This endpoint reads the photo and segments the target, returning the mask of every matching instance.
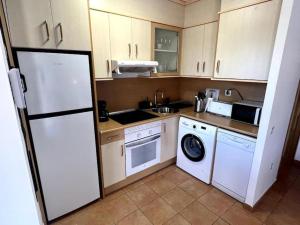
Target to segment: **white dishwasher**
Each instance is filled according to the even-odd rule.
[[[233,132],[222,129],[218,129],[217,138],[214,167],[213,174],[212,185],[240,201],[244,202],[246,197],[249,180],[252,165],[254,150],[255,152],[256,139],[254,138],[243,135]]]

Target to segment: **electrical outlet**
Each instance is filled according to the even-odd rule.
[[[232,95],[232,91],[228,89],[225,89],[225,96],[231,96]]]

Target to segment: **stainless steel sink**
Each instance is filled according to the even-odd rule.
[[[152,108],[152,111],[158,113],[175,113],[179,111],[179,110],[174,108],[168,107],[155,107],[157,108]]]

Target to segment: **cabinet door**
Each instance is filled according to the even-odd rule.
[[[91,29],[92,43],[93,62],[94,68],[94,72],[95,78],[107,78],[111,77],[110,62],[110,47],[109,24],[109,15],[104,12],[94,10],[90,10]]]
[[[58,49],[79,50],[91,51],[90,34],[89,23],[88,0],[51,0],[52,13],[53,17],[54,29],[55,42]]]
[[[131,58],[134,60],[151,60],[151,23],[148,21],[141,20],[137,19],[132,19],[132,39],[133,53]]]
[[[128,17],[111,14],[109,15],[110,27],[111,51],[111,56],[112,60],[128,60],[132,57],[133,53],[132,39],[131,22],[131,18]]]
[[[181,71],[181,75],[186,76],[193,76],[200,75],[202,70],[203,56],[203,52],[204,30],[204,26],[198,26],[196,27],[188,28],[183,30],[182,43],[182,50]]]
[[[109,143],[101,146],[102,158],[103,171],[104,181],[104,187],[107,187],[125,179],[126,178],[125,171],[125,155],[124,144],[124,140]]]
[[[53,33],[53,25],[51,12],[51,8],[49,0],[26,0],[26,4],[24,0],[5,0],[6,7],[7,11],[8,21],[11,41],[13,47],[45,48],[55,48],[55,45]]]
[[[178,117],[174,117],[162,121],[162,126],[161,145],[161,163],[173,158],[177,156],[177,151],[178,129],[179,119]]]
[[[216,51],[217,39],[218,22],[214,22],[212,23],[206,24],[204,27],[204,36],[203,55],[203,61],[201,65],[201,69],[202,73],[201,74],[206,77],[211,77],[213,76],[214,68],[214,64]]]
[[[267,80],[273,48],[276,31],[278,14],[277,11],[277,1],[270,1],[265,3],[264,3],[225,13],[221,14],[220,21],[215,70],[215,77],[220,78],[248,79],[261,80]]]

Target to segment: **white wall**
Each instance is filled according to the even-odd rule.
[[[26,154],[25,145],[21,131],[20,124],[14,104],[7,75],[7,61],[2,40],[2,36],[0,32],[0,102],[1,106],[0,115],[0,225],[37,225],[42,224],[39,210],[37,204]]]
[[[299,139],[296,152],[295,156],[295,160],[300,161],[300,137]]]
[[[300,12],[300,0],[283,0],[282,7],[271,65],[266,93],[257,143],[246,200],[247,205],[253,206],[257,202],[276,180],[284,143],[286,136],[292,110],[300,76]]]
[[[186,6],[185,9],[184,27],[188,27],[202,24],[218,20],[220,15],[216,14],[220,11],[221,0],[201,0]]]
[[[176,3],[164,0],[90,0],[90,8],[96,9],[104,11],[116,13],[128,16],[140,18],[152,21],[180,27],[183,27],[184,17],[184,6],[180,5]]]

